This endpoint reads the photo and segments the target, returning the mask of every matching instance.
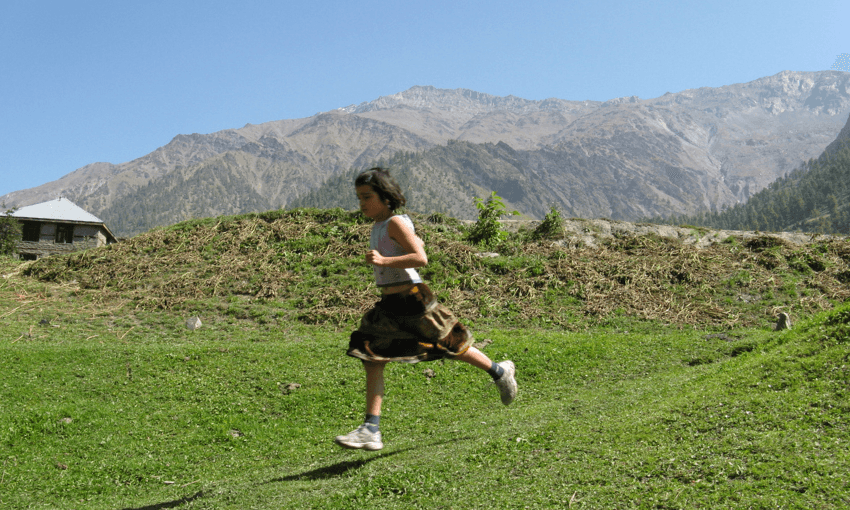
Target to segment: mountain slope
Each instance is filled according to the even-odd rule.
[[[517,200],[525,214],[536,218],[552,201],[577,214],[629,219],[656,214],[686,214],[718,210],[742,202],[809,159],[817,157],[835,137],[850,106],[850,73],[826,71],[810,73],[786,72],[747,83],[669,93],[655,99],[621,98],[602,103],[553,99],[534,101],[511,96],[499,97],[463,89],[450,90],[422,87],[304,119],[284,120],[208,134],[178,135],[167,145],[139,159],[122,164],[94,163],[53,182],[0,197],[8,206],[21,206],[64,195],[105,220],[124,236],[192,215],[208,216],[230,209],[287,207],[325,181],[353,168],[362,168],[396,153],[421,153],[457,140],[484,146],[480,153],[499,175],[512,166],[518,174],[501,181],[519,183],[527,200]],[[477,183],[475,173],[485,162],[472,162],[467,155],[451,163],[461,168],[443,169],[448,175],[460,171],[453,189],[464,190],[464,182]],[[487,184],[485,179],[464,191],[448,191],[447,204],[471,203],[472,193]],[[122,218],[122,214],[141,206],[157,210],[147,220]],[[502,142],[516,155],[493,154],[486,147]],[[244,186],[218,186],[229,179],[242,179]],[[191,178],[218,171],[230,177]],[[430,173],[440,173],[438,159],[429,165]],[[170,197],[168,201],[153,202],[149,196]],[[424,187],[445,191],[443,185],[428,184]],[[543,192],[533,186],[538,179]]]
[[[725,229],[781,231],[800,230],[814,232],[850,234],[850,117],[834,142],[830,143],[819,158],[809,160],[787,176],[779,179],[754,195],[746,203],[737,205],[720,213],[681,216],[677,218],[658,218],[649,221],[683,223]]]
[[[675,138],[650,139],[646,136],[638,140],[628,133],[617,137],[610,145],[604,145],[594,140],[585,145],[562,144],[556,147],[526,151],[515,150],[506,144],[478,144],[456,141],[432,148],[420,154],[401,154],[382,163],[389,167],[407,192],[409,209],[422,213],[439,212],[461,219],[477,218],[473,197],[487,197],[493,190],[504,199],[508,206],[531,218],[542,218],[554,204],[566,216],[585,218],[604,217],[619,220],[655,215],[678,213],[688,209],[688,204],[705,202],[705,196],[715,196],[725,190],[720,180],[698,175],[698,170],[657,161],[650,167],[641,164],[639,157],[634,160],[621,157],[616,151],[625,146],[634,145],[631,154],[652,159],[651,145],[678,144]],[[356,170],[341,177],[329,180],[319,188],[291,202],[289,207],[339,207],[350,209],[355,207],[351,187]],[[724,198],[733,200],[728,191]]]

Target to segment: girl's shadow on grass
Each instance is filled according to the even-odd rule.
[[[375,460],[388,457],[394,455],[413,449],[412,447],[357,460],[341,462],[328,466],[297,474],[274,479],[261,483],[263,484],[304,480],[320,480],[339,476],[350,470],[359,468]],[[178,507],[189,503],[199,498],[203,497],[203,492],[199,492],[194,495],[185,497],[177,500],[136,508],[126,508],[123,510],[164,510]]]
[[[203,492],[200,491],[193,495],[185,497],[177,500],[150,505],[142,507],[126,508],[123,510],[164,510],[178,507],[189,503],[204,496]]]
[[[319,468],[301,473],[273,479],[263,483],[265,484],[280,482],[286,482],[304,480],[321,480],[339,476],[351,470],[358,469],[371,462],[422,447],[410,447],[365,458],[356,460],[339,462],[328,466]],[[448,441],[444,441],[424,446],[431,447],[470,438],[459,438]]]
[[[263,484],[304,480],[321,480],[336,477],[354,469],[358,469],[371,462],[422,447],[433,447],[472,438],[465,437],[414,447],[410,447],[365,458],[351,461],[345,461],[301,473],[273,479],[263,482]],[[205,493],[201,492],[177,500],[136,508],[127,508],[123,510],[165,510],[185,505],[203,497]]]

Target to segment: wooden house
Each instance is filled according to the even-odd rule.
[[[33,260],[54,254],[71,252],[114,243],[118,241],[102,220],[84,210],[68,199],[61,198],[54,200],[20,208],[10,214],[22,224],[22,236],[18,246],[18,257],[25,260]]]

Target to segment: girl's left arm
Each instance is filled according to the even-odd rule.
[[[427,266],[428,259],[424,249],[424,241],[415,234],[412,228],[405,224],[401,218],[394,217],[390,221],[388,227],[388,234],[394,240],[403,248],[406,254],[401,256],[389,257],[382,256],[375,251],[371,252],[367,256],[367,260],[371,263],[379,266],[399,268],[413,268]],[[368,260],[370,255],[372,255],[372,260]]]

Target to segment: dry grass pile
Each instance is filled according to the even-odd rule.
[[[850,242],[836,239],[809,245],[795,245],[767,235],[744,241],[731,238],[703,249],[654,235],[620,236],[591,247],[564,236],[538,241],[520,230],[495,249],[499,256],[487,256],[463,240],[463,226],[453,221],[436,223],[414,217],[432,262],[421,272],[444,301],[462,318],[516,325],[542,323],[580,329],[618,315],[675,324],[725,328],[768,323],[781,310],[797,315],[828,308],[850,297]],[[370,270],[363,261],[371,226],[358,214],[337,210],[292,210],[186,222],[147,233],[110,247],[41,260],[27,266],[24,274],[45,281],[74,285],[99,302],[149,309],[179,309],[204,303],[221,311],[240,308],[239,318],[252,319],[277,309],[274,321],[297,320],[312,323],[351,324],[376,298]]]

